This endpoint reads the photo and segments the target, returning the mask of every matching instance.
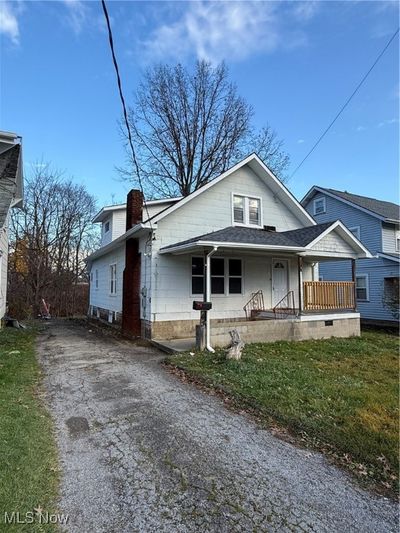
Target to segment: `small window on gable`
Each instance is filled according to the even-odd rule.
[[[259,198],[249,197],[238,195],[233,195],[233,223],[238,225],[255,226],[260,227],[262,223],[261,220],[261,201]]]
[[[360,226],[356,226],[354,227],[350,227],[348,228],[351,233],[353,233],[353,234],[356,238],[360,240]]]
[[[322,198],[315,199],[314,202],[314,215],[322,214],[326,212],[326,198],[324,197],[320,197]]]
[[[104,227],[104,233],[108,233],[110,229],[110,221],[106,221],[108,222],[105,222]]]

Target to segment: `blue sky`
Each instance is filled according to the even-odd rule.
[[[108,5],[126,97],[130,101],[144,69],[155,62],[181,62],[190,66],[198,57],[217,62],[224,59],[240,92],[254,108],[256,125],[270,124],[285,141],[285,147],[291,157],[291,170],[296,167],[354,89],[398,26],[399,12],[398,3],[389,1],[303,2],[129,2],[109,1]],[[1,91],[0,128],[23,136],[25,173],[38,161],[51,161],[53,165],[87,186],[101,204],[124,200],[129,184],[120,181],[115,167],[123,164],[124,156],[117,125],[121,111],[100,2],[58,1],[1,1]],[[398,200],[399,145],[399,42],[397,37],[342,115],[315,151],[287,185],[300,199],[314,183],[391,201]]]

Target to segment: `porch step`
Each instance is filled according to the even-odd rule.
[[[273,310],[264,310],[262,311],[258,311],[252,318],[252,320],[265,320],[274,319],[276,318],[275,314]]]

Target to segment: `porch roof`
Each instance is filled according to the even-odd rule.
[[[339,227],[347,242],[352,244],[353,254],[348,256],[371,257],[370,253],[363,246],[343,225],[340,221],[335,221],[282,232],[270,231],[261,229],[237,226],[232,226],[166,246],[160,249],[160,253],[182,254],[197,250],[201,247],[206,248],[210,247],[231,248],[246,250],[293,252],[300,255],[319,255],[324,256],[324,250],[312,250],[314,244],[331,231]]]

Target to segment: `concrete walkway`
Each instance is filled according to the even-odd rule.
[[[101,532],[251,532],[255,531],[386,532],[397,531],[395,503],[360,490],[343,472],[332,466],[319,454],[300,449],[276,438],[267,431],[257,428],[251,420],[226,410],[220,400],[179,381],[159,364],[163,356],[155,348],[141,347],[100,334],[70,322],[49,324],[39,340],[39,356],[44,369],[48,403],[55,420],[63,474],[60,509],[70,515],[67,531],[84,533]]]

